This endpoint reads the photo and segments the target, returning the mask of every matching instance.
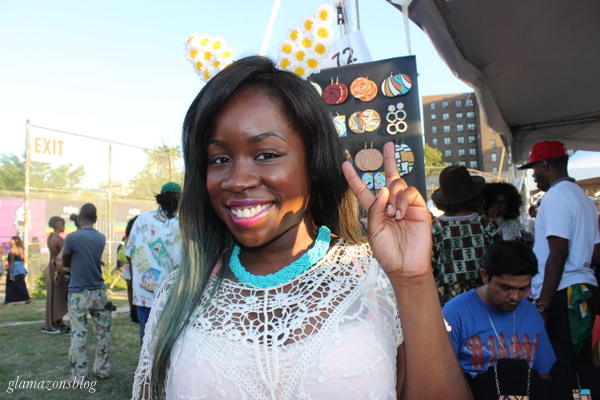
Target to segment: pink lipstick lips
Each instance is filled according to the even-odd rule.
[[[237,225],[245,227],[250,226],[254,224],[263,217],[273,204],[269,202],[260,202],[253,200],[237,200],[227,202],[227,206],[229,209],[232,220]]]

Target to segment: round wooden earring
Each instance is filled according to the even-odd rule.
[[[358,77],[351,83],[350,90],[351,94],[356,98],[364,102],[368,102],[373,100],[377,95],[378,91],[377,84],[373,81],[365,77]]]

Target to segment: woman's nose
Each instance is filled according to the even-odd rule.
[[[260,178],[250,163],[243,162],[239,161],[240,162],[233,162],[230,167],[227,176],[222,182],[221,186],[223,190],[238,192],[257,186],[260,182]]]

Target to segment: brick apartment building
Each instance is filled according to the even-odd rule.
[[[447,166],[459,164],[491,174],[495,174],[499,172],[504,145],[499,134],[497,134],[484,122],[474,93],[422,96],[424,129],[424,141],[430,146],[439,150],[443,156],[442,160]],[[502,171],[511,171],[512,167],[508,162],[509,156],[507,152],[504,156]]]

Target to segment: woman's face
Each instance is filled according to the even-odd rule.
[[[15,242],[14,239],[11,238],[9,242],[9,246],[15,246]]]
[[[508,199],[506,195],[500,194],[498,196],[494,205],[496,206],[498,210],[498,214],[497,215],[502,217],[506,215],[508,212]]]
[[[207,186],[210,199],[216,212],[239,242],[246,247],[260,246],[284,236],[292,243],[307,229],[298,229],[303,224],[311,228],[312,220],[308,210],[311,182],[307,171],[306,156],[300,134],[290,127],[275,100],[271,100],[267,95],[255,89],[243,89],[234,95],[220,110],[215,120],[214,128],[207,150],[208,155]]]

